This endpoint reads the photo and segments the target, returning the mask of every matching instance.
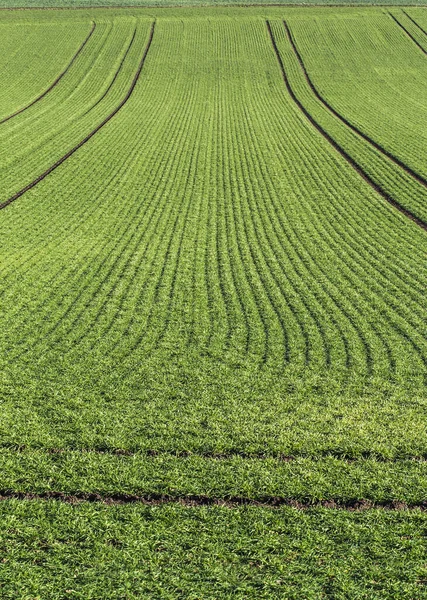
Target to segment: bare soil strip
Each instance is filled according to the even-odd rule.
[[[222,506],[230,508],[235,508],[243,506],[253,506],[271,508],[291,507],[300,510],[307,510],[319,508],[352,511],[361,511],[375,509],[380,509],[390,511],[402,511],[415,510],[423,512],[427,510],[427,501],[420,504],[408,504],[400,501],[374,502],[363,499],[355,499],[343,501],[339,499],[328,499],[313,502],[277,496],[267,496],[261,497],[257,500],[243,497],[212,497],[205,495],[182,495],[158,494],[136,495],[120,493],[115,493],[108,495],[77,491],[72,494],[67,494],[57,491],[51,491],[36,493],[15,492],[8,490],[0,490],[0,501],[15,500],[31,501],[38,500],[53,500],[71,504],[77,504],[82,502],[99,503],[110,505],[139,504],[154,506],[173,503],[188,507],[207,506]]]
[[[30,103],[24,107],[4,118],[0,120],[0,124],[4,123],[25,111],[35,104],[47,95],[51,90],[55,88],[60,81],[65,75],[69,70],[90,39],[94,32],[96,27],[96,23],[92,21],[92,26],[89,33],[76,52],[67,66],[47,89]]]
[[[416,45],[426,56],[427,52],[423,47],[412,35],[405,27],[405,26],[401,24],[399,20],[390,12],[389,13],[390,16],[395,22],[405,33]]]
[[[130,87],[124,98],[107,116],[104,120],[87,135],[75,146],[65,154],[35,179],[2,203],[0,203],[0,211],[34,187],[43,180],[58,167],[74,154],[80,148],[85,144],[102,128],[116,115],[127,102],[131,96],[138,81],[154,36],[155,22],[153,20],[150,31],[149,38],[137,70]]]
[[[305,78],[313,93],[326,108],[336,117],[367,142],[410,175],[425,187],[427,187],[427,180],[416,172],[373,139],[354,125],[345,117],[338,112],[320,93],[309,76],[301,55],[297,49],[293,35],[286,21],[283,21],[286,33],[293,50],[299,62]]]
[[[301,111],[309,121],[317,130],[334,148],[372,188],[378,193],[390,204],[401,213],[415,223],[421,228],[427,231],[427,222],[418,217],[400,204],[393,198],[362,169],[356,162],[330,135],[313,117],[298,99],[295,94],[291,86],[286,73],[283,62],[278,49],[269,21],[266,21],[268,31],[273,48],[282,73],[282,76],[287,90],[292,99]]]

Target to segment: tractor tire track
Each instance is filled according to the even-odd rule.
[[[89,41],[93,34],[96,28],[96,23],[92,21],[92,26],[89,33],[76,52],[67,66],[46,90],[27,105],[4,118],[0,120],[0,125],[8,121],[14,117],[22,113],[41,100],[53,89],[54,89],[69,70],[85,47]]]
[[[56,501],[71,504],[78,504],[82,502],[96,503],[109,505],[140,504],[151,506],[158,506],[172,503],[187,507],[210,506],[220,506],[228,508],[236,508],[244,506],[251,506],[275,509],[288,506],[301,511],[311,510],[320,508],[353,512],[358,512],[375,509],[387,511],[401,512],[410,510],[422,512],[427,511],[427,503],[406,503],[398,500],[388,501],[374,501],[366,499],[352,499],[344,500],[337,498],[309,501],[301,499],[277,496],[262,496],[255,498],[240,496],[230,496],[218,497],[199,494],[195,495],[166,494],[152,493],[137,495],[117,492],[107,495],[92,492],[76,491],[72,493],[66,493],[58,491],[34,492],[20,492],[8,490],[0,490],[0,502],[10,500],[33,501]]]
[[[189,459],[194,458],[199,458],[217,461],[226,461],[235,458],[247,460],[264,461],[273,460],[279,462],[292,462],[300,460],[310,460],[314,462],[320,462],[326,459],[331,459],[350,464],[366,461],[384,464],[394,464],[412,462],[423,463],[427,462],[427,450],[416,455],[400,453],[393,456],[386,456],[370,450],[362,450],[355,453],[325,448],[317,450],[315,454],[308,452],[296,452],[292,453],[276,452],[268,450],[259,450],[247,451],[234,448],[226,449],[221,451],[196,449],[192,450],[185,450],[161,448],[126,448],[103,445],[91,447],[83,446],[48,447],[29,444],[16,444],[9,442],[0,443],[0,451],[9,451],[17,454],[32,453],[40,453],[46,455],[78,454],[83,455],[101,455],[124,457],[163,458]]]
[[[155,20],[151,27],[149,37],[136,73],[129,89],[122,101],[105,117],[101,123],[97,126],[76,145],[53,164],[34,180],[6,200],[0,203],[0,210],[6,207],[22,196],[28,191],[34,187],[43,180],[58,167],[74,154],[78,150],[84,145],[116,115],[127,102],[131,96],[135,88],[138,81],[147,56],[154,36],[155,24]]]
[[[422,229],[427,231],[427,222],[417,216],[394,199],[360,167],[360,166],[334,138],[320,125],[303,105],[296,96],[290,83],[271,28],[270,23],[266,21],[268,32],[272,46],[281,70],[283,79],[287,90],[290,96],[299,109],[311,124],[350,165],[370,186],[376,192],[385,200],[402,214],[412,221]]]
[[[419,25],[417,21],[410,16],[406,11],[402,9],[402,11],[413,24],[426,36],[427,36],[427,32],[424,28]]]
[[[374,190],[379,192],[381,196],[406,216],[412,219],[423,229],[427,231],[427,224],[398,203],[385,192],[382,187],[373,181],[370,177],[356,162],[327,132],[312,116],[297,98],[290,84],[269,23],[267,21],[267,26],[282,73],[287,89],[291,97],[310,122],[350,164],[367,182]],[[404,338],[406,342],[410,344],[419,356],[423,365],[427,365],[427,359],[422,349],[417,342],[412,339],[400,326],[394,322],[393,326],[399,335]],[[383,337],[376,327],[374,327],[375,332],[383,345],[387,353],[390,366],[394,369],[395,365],[395,361],[390,346],[385,341]],[[371,362],[370,368],[373,367]]]
[[[410,175],[425,187],[427,188],[427,180],[386,149],[381,145],[354,125],[345,117],[338,112],[319,92],[309,75],[304,63],[301,55],[296,46],[294,36],[287,22],[283,20],[283,23],[287,36],[304,74],[304,76],[310,88],[318,100],[336,117],[367,142]]]
[[[388,12],[389,15],[395,22],[404,32],[412,41],[423,53],[425,55],[427,55],[427,52],[419,42],[413,36],[406,28],[405,26],[401,24],[399,20],[390,12]]]
[[[137,28],[135,27],[134,31],[129,44],[112,80],[105,91],[102,95],[82,116],[83,117],[94,109],[99,104],[100,104],[110,91],[123,67],[125,61],[134,42],[136,35]]]

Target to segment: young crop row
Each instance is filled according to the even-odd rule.
[[[251,291],[249,287],[247,291],[248,293],[248,295]],[[259,348],[259,344],[256,344],[258,348]],[[243,302],[241,302],[241,307],[243,304]],[[170,295],[173,296],[173,294]],[[247,309],[242,309],[245,310]]]
[[[3,268],[2,302],[7,309],[1,333],[8,399],[4,408],[4,422],[14,419],[7,435],[43,445],[59,436],[77,446],[105,438],[112,447],[127,439],[135,446],[213,448],[218,444],[287,449],[371,449],[378,439],[378,454],[385,453],[390,441],[382,428],[395,432],[394,453],[420,454],[424,448],[415,405],[421,407],[426,361],[424,231],[387,204],[316,129],[287,92],[265,22],[258,20],[194,19],[186,22],[159,20],[135,92],[112,120],[49,176],[1,213]],[[281,21],[270,24],[292,84],[311,109],[362,160],[364,151],[375,158],[371,176],[384,177],[390,189],[399,190],[403,174],[335,117],[313,95]],[[99,93],[78,110],[85,111],[113,85],[94,111],[100,118],[111,92],[134,77],[147,34],[147,21],[143,20],[122,39],[120,58]],[[316,394],[301,395],[298,410],[290,393],[301,379],[334,391],[323,408],[313,409]],[[372,407],[364,395],[371,384],[397,397]],[[345,415],[342,431],[324,436],[327,424],[339,410]],[[28,401],[18,411],[13,399],[20,388],[30,390]],[[400,393],[409,389],[415,406],[402,405]],[[411,423],[413,435],[399,438],[402,422]],[[83,403],[75,414],[59,396]],[[373,417],[369,425],[362,423],[368,412]],[[352,390],[345,402],[339,394]],[[296,422],[311,414],[305,425]],[[89,111],[86,118],[100,123]],[[204,417],[212,424],[205,430]]]

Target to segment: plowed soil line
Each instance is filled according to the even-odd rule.
[[[96,27],[96,23],[92,21],[92,27],[87,37],[82,43],[76,52],[67,66],[47,89],[30,103],[29,104],[1,120],[0,119],[0,124],[4,123],[25,111],[35,104],[47,95],[56,86],[69,70],[90,39],[94,32]]]
[[[301,111],[309,121],[317,130],[334,148],[372,188],[386,200],[390,204],[400,212],[415,223],[421,228],[427,231],[427,223],[415,215],[400,204],[393,198],[378,184],[370,178],[370,177],[356,162],[327,132],[314,118],[297,98],[290,84],[269,22],[266,21],[269,36],[278,62],[281,70],[283,79],[287,90],[292,99]]]
[[[256,499],[241,497],[214,497],[203,495],[183,495],[155,494],[137,495],[121,493],[106,495],[95,493],[77,491],[71,494],[61,492],[51,491],[36,493],[7,491],[0,491],[0,501],[14,500],[33,501],[41,500],[45,501],[52,500],[73,504],[77,504],[82,502],[99,503],[111,505],[132,504],[139,504],[155,506],[174,503],[189,507],[206,506],[224,506],[230,508],[235,508],[243,506],[253,506],[271,508],[291,507],[300,510],[307,510],[319,508],[352,511],[361,511],[375,509],[394,511],[416,510],[427,511],[427,503],[415,504],[408,504],[399,501],[381,502],[375,502],[364,499],[352,499],[348,500],[328,499],[317,501],[305,501],[297,499],[274,496],[267,496]]]
[[[58,167],[74,154],[80,148],[85,144],[103,127],[116,115],[127,102],[131,96],[138,81],[153,39],[155,26],[155,21],[151,26],[149,38],[137,70],[130,87],[124,98],[113,111],[109,113],[107,117],[84,138],[75,146],[65,154],[35,179],[2,203],[0,203],[0,210],[6,207],[34,187],[43,180]]]
[[[427,187],[427,180],[408,166],[354,125],[349,121],[335,109],[329,103],[320,93],[312,81],[305,66],[301,55],[297,49],[293,35],[286,21],[283,21],[286,33],[293,50],[299,62],[305,78],[313,93],[326,108],[337,118],[367,142],[410,175],[425,187]]]

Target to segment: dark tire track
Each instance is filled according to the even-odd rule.
[[[425,55],[427,55],[427,52],[423,47],[413,36],[406,28],[405,26],[401,24],[399,20],[390,12],[388,12],[389,15],[395,22],[405,33],[412,41],[424,54]]]
[[[114,84],[119,74],[123,67],[125,61],[134,42],[136,35],[137,30],[135,26],[135,28],[129,44],[112,80],[105,91],[102,95],[82,116],[83,117],[94,109],[98,105],[99,105],[109,92]]]
[[[421,27],[415,19],[409,15],[406,11],[402,9],[402,11],[407,17],[422,33],[427,36],[427,31],[422,27]]]
[[[283,21],[284,27],[293,50],[298,60],[307,82],[315,96],[331,113],[367,142],[410,175],[425,187],[427,187],[427,180],[422,176],[407,165],[397,157],[387,150],[381,145],[353,124],[345,117],[338,112],[319,92],[309,75],[304,63],[301,55],[296,46],[294,37],[286,21]]]
[[[330,135],[314,118],[303,105],[296,96],[291,86],[270,25],[269,21],[266,21],[268,32],[272,46],[281,70],[283,79],[287,90],[290,96],[300,110],[312,125],[350,165],[370,186],[376,192],[385,200],[402,214],[411,220],[424,230],[427,231],[427,223],[402,205],[393,198],[363,170],[360,166],[347,152],[344,148],[335,141]]]
[[[302,499],[277,496],[262,496],[255,498],[236,496],[217,497],[205,495],[179,495],[152,493],[137,495],[117,492],[107,495],[91,492],[76,491],[68,494],[60,491],[32,492],[19,492],[7,490],[0,490],[0,502],[10,500],[33,501],[41,500],[46,501],[52,500],[70,504],[77,504],[84,502],[112,505],[135,504],[154,506],[174,503],[187,507],[210,506],[220,506],[230,508],[236,508],[244,506],[271,508],[291,507],[301,511],[317,509],[321,508],[353,512],[377,509],[388,511],[405,511],[412,510],[422,512],[427,511],[427,502],[419,503],[406,503],[398,500],[388,501],[373,501],[365,499],[349,499],[345,500],[334,498],[313,501]]]
[[[120,111],[130,98],[135,88],[138,81],[147,56],[153,39],[155,27],[155,20],[151,26],[149,37],[137,70],[128,91],[123,99],[112,112],[109,113],[100,124],[96,127],[75,146],[65,154],[39,176],[9,198],[0,204],[0,210],[3,209],[23,195],[43,180],[58,167],[63,163],[85,144],[102,128]]]
[[[89,41],[94,32],[96,28],[96,23],[92,21],[92,27],[89,33],[76,52],[67,66],[46,90],[27,105],[4,118],[0,120],[0,125],[8,121],[14,117],[22,113],[41,100],[53,89],[56,87],[61,80],[66,74],[74,63]]]

